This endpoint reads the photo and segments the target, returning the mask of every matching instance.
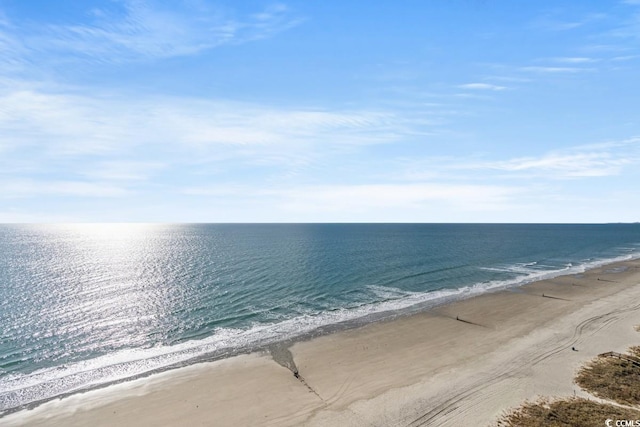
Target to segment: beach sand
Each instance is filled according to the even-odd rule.
[[[564,276],[533,283],[514,289],[486,294],[438,307],[425,312],[335,333],[293,344],[289,349],[301,377],[296,379],[290,370],[276,363],[268,351],[194,365],[46,403],[32,410],[21,411],[0,419],[0,425],[126,426],[192,425],[243,426],[271,425],[276,426],[433,426],[490,425],[506,410],[538,396],[589,396],[573,383],[573,375],[580,365],[600,353],[610,351],[624,352],[629,346],[640,344],[640,334],[634,328],[640,324],[640,260],[634,260],[604,266],[580,275]]]

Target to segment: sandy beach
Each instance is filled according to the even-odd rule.
[[[371,426],[433,426],[490,425],[506,410],[536,396],[589,396],[573,383],[573,376],[579,366],[598,354],[609,351],[623,352],[631,345],[640,344],[640,333],[633,328],[640,324],[640,259],[604,266],[579,275],[563,276],[452,303],[421,313],[331,334],[293,344],[276,352],[278,363],[268,351],[190,366],[46,403],[34,409],[18,412],[0,419],[2,426],[113,426],[204,425],[227,426]],[[289,355],[299,372],[299,379],[286,366]]]

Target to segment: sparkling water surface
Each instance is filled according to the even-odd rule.
[[[519,285],[539,278],[579,272],[607,262],[640,257],[640,224],[577,225],[409,224],[84,224],[80,225],[0,225],[0,414],[61,395],[215,356],[223,356],[353,320],[393,314],[446,299],[463,297],[493,289]]]

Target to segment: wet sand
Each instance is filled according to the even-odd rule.
[[[564,276],[529,284],[519,288],[487,294],[441,306],[423,313],[368,325],[293,344],[289,347],[195,365],[46,403],[32,410],[19,412],[0,419],[0,425],[133,426],[185,425],[247,426],[337,426],[435,426],[490,425],[505,410],[540,395],[554,396],[587,395],[572,382],[573,374],[579,366],[597,354],[608,351],[624,352],[630,345],[640,344],[640,334],[633,327],[640,324],[640,260],[603,266],[581,275]]]

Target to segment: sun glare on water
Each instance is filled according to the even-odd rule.
[[[136,240],[144,237],[157,231],[163,225],[150,223],[79,223],[77,224],[65,224],[57,226],[62,230],[91,238],[103,240]]]
[[[167,227],[159,224],[115,223],[58,224],[47,229],[54,235],[57,268],[64,272],[64,281],[57,291],[68,295],[64,312],[68,312],[73,324],[65,327],[79,327],[90,335],[101,334],[101,340],[87,339],[87,348],[98,348],[105,342],[135,345],[140,345],[151,331],[158,328],[158,323],[166,312],[171,310],[171,302],[176,300],[168,294],[172,291],[170,259],[171,255],[162,236]]]

